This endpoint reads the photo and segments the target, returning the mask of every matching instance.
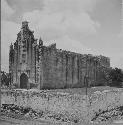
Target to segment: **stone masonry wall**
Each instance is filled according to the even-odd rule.
[[[105,69],[109,68],[110,64],[108,58],[101,56],[96,56],[88,55],[84,54],[84,55],[76,53],[63,50],[59,49],[56,48],[56,44],[53,44],[49,46],[48,47],[44,46],[41,47],[42,54],[41,52],[42,63],[43,77],[43,87],[41,88],[69,88],[82,87],[86,86],[84,80],[86,75],[88,78],[88,82],[89,86],[93,85],[102,84],[100,83],[104,82],[104,85],[106,81],[104,75],[105,77],[105,72],[104,72],[102,67],[105,67]]]
[[[17,39],[15,43],[14,42],[14,47],[11,43],[9,57],[9,71],[11,75],[11,85],[15,85],[18,87],[23,84],[28,84],[28,88],[30,88],[34,86],[39,86],[37,87],[41,89],[44,88],[63,88],[82,87],[86,85],[86,83],[90,84],[89,85],[89,86],[93,85],[93,86],[106,83],[105,75],[108,70],[106,69],[110,68],[110,59],[106,57],[102,56],[93,56],[89,54],[81,54],[73,52],[63,50],[59,49],[56,48],[56,44],[52,44],[49,46],[45,46],[44,47],[43,42],[40,38],[38,45],[37,40],[34,36],[34,32],[29,29],[27,20],[22,23],[21,31],[17,34]],[[21,82],[20,84],[20,77],[23,72],[28,78],[27,83]],[[88,82],[86,82],[85,83],[85,78],[87,78]]]

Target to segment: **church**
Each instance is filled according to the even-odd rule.
[[[88,86],[94,86],[102,84],[106,84],[106,76],[108,71],[110,67],[110,59],[107,57],[101,55],[99,56],[94,56],[90,54],[81,54],[64,50],[60,49],[57,49],[56,45],[55,43],[48,46],[45,46],[42,39],[40,38],[39,40],[35,39],[34,35],[34,31],[29,30],[28,21],[22,21],[22,26],[20,31],[17,35],[17,39],[14,43],[13,45],[12,42],[10,46],[9,57],[9,72],[11,75],[11,86],[15,87],[16,88],[22,88],[29,89],[33,88],[44,89],[53,89],[62,88],[60,89],[68,88],[72,88],[83,87],[87,86],[86,84],[88,83]],[[89,82],[84,82],[86,77],[86,80]]]

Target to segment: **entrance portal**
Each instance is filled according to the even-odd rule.
[[[20,77],[20,88],[24,88],[27,89],[28,80],[28,76],[24,73],[22,73]]]

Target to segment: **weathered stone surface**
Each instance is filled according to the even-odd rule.
[[[65,88],[78,87],[82,87],[86,86],[87,83],[85,83],[85,77],[87,77],[87,81],[89,86],[94,86],[98,84],[106,84],[106,78],[104,77],[108,71],[110,67],[110,60],[108,57],[100,56],[94,56],[90,54],[81,54],[73,52],[63,50],[59,49],[56,48],[56,44],[52,44],[49,46],[44,46],[42,41],[40,37],[39,41],[39,45],[34,37],[33,32],[29,29],[28,24],[28,22],[24,21],[26,22],[22,22],[22,27],[20,32],[18,33],[16,42],[14,44],[14,48],[12,44],[10,47],[9,60],[9,70],[11,74],[11,83],[16,85],[16,87],[20,87],[20,77],[22,73],[26,74],[28,78],[28,83],[24,83],[22,84],[27,84],[27,88],[36,87],[40,89],[47,88]]]

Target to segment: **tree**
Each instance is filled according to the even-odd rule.
[[[119,87],[122,86],[123,78],[123,73],[121,69],[117,68],[113,69],[112,69],[109,74],[109,76],[112,81],[111,86],[115,86]]]
[[[3,71],[1,71],[1,85],[8,86],[9,86],[9,82],[10,82],[9,78],[9,74],[8,74]]]

